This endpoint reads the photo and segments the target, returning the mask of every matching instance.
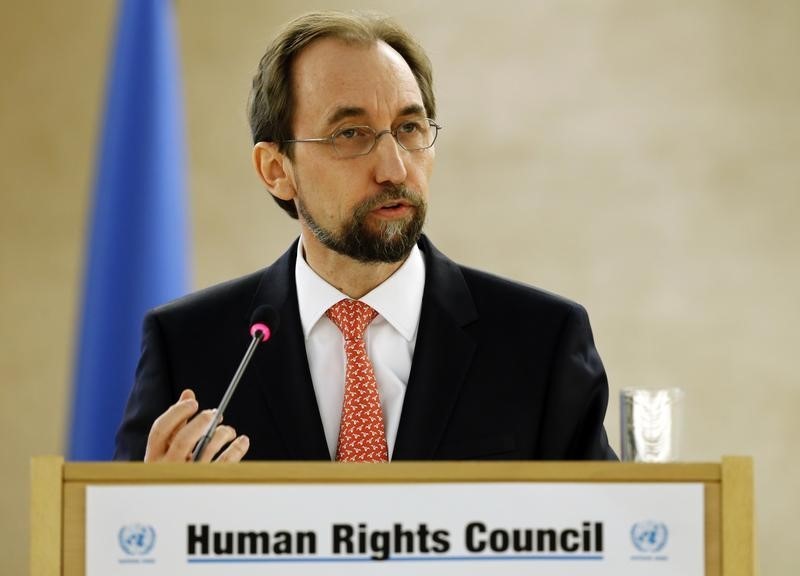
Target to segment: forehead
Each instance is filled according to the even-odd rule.
[[[353,44],[332,38],[325,38],[313,42],[301,51],[294,62],[292,73],[295,111],[294,126],[319,126],[339,110],[347,108],[363,110],[365,119],[380,120],[387,115],[390,120],[412,106],[422,106],[423,102],[417,82],[409,66],[399,53],[382,41],[369,44]]]

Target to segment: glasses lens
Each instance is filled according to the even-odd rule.
[[[370,127],[362,126],[348,127],[337,131],[333,136],[333,143],[338,154],[343,157],[357,156],[368,153],[372,147],[375,139],[375,132]]]
[[[436,126],[428,119],[423,119],[405,122],[399,125],[396,130],[396,136],[399,143],[407,150],[411,151],[429,148],[434,143],[437,132]]]

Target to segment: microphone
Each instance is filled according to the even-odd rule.
[[[221,420],[224,412],[244,373],[258,345],[268,340],[278,329],[280,321],[277,311],[269,305],[260,305],[253,313],[250,320],[250,332],[252,339],[226,391],[206,432],[196,445],[192,455],[192,460],[196,462],[200,458]]]

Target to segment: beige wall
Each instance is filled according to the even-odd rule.
[[[428,232],[441,248],[460,261],[565,294],[587,305],[611,380],[613,398],[624,385],[681,386],[687,390],[687,459],[716,460],[724,454],[752,454],[756,460],[760,547],[764,574],[796,574],[800,569],[792,544],[796,542],[800,385],[795,358],[800,309],[800,4],[794,0],[754,2],[704,1],[467,2],[456,4],[385,0],[371,6],[392,13],[418,35],[434,60],[442,123]],[[0,305],[0,435],[6,448],[0,484],[0,554],[4,574],[24,573],[27,539],[27,464],[30,454],[62,453],[83,242],[114,6],[107,0],[37,1],[0,3],[0,68],[3,86],[0,90]],[[295,233],[294,224],[278,212],[251,174],[244,106],[250,77],[265,44],[280,22],[321,2],[184,0],[177,2],[185,76],[196,287],[260,268],[281,252]],[[612,438],[618,438],[618,403],[613,399],[606,423]],[[358,7],[364,4],[341,2],[327,7]]]

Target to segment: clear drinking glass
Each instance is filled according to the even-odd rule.
[[[637,388],[625,388],[620,391],[620,423],[622,455],[622,461],[647,462],[673,462],[679,460],[683,421],[684,390],[677,388],[657,389]]]

